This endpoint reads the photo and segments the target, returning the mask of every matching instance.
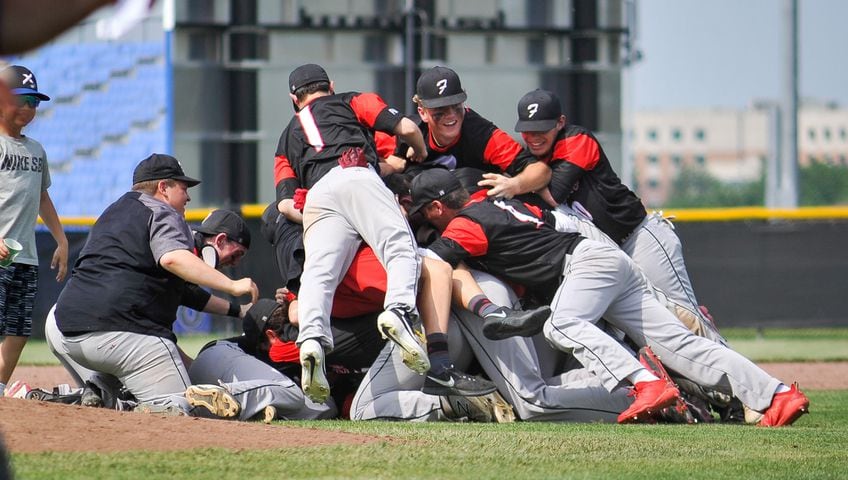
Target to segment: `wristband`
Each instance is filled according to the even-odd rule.
[[[229,308],[227,314],[227,316],[234,317],[238,317],[240,316],[240,312],[241,310],[240,305],[234,302],[230,302]]]

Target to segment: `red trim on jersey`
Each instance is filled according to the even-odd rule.
[[[388,105],[375,93],[361,93],[350,99],[350,105],[360,123],[369,127],[373,128],[375,124],[377,117]]]
[[[600,150],[597,142],[590,136],[583,134],[579,134],[565,138],[557,142],[554,148],[553,155],[553,160],[565,160],[580,167],[584,170],[592,170],[596,166],[600,159]]]
[[[537,217],[540,219],[544,219],[544,217],[541,209],[537,206],[526,203],[524,203],[525,207]]]
[[[482,226],[466,217],[459,216],[450,221],[447,227],[442,233],[442,237],[453,240],[473,257],[482,256],[486,254],[488,250],[488,240]]]
[[[350,318],[370,313],[382,311],[387,289],[387,278],[385,270],[370,247],[364,244],[356,253],[346,274],[337,288],[335,292],[331,316],[341,318]]]
[[[497,128],[493,133],[486,145],[484,152],[484,160],[488,163],[496,166],[504,173],[522,150],[521,145],[505,132]]]
[[[291,178],[296,178],[296,175],[287,157],[283,154],[275,156],[274,173],[274,184],[277,185],[283,180]]]
[[[488,194],[489,188],[483,188],[469,195],[469,203],[474,202],[478,202],[484,200],[488,198]]]
[[[269,358],[275,362],[296,363],[300,363],[299,350],[294,341],[284,341],[278,340],[271,343],[269,351]]]
[[[397,141],[396,137],[380,131],[376,131],[374,137],[375,142],[378,155],[382,160],[394,154],[394,152],[397,146]]]

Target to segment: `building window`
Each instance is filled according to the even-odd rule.
[[[655,190],[659,187],[659,183],[658,180],[654,179],[649,179],[648,182],[648,188],[651,190]]]
[[[696,128],[694,132],[694,136],[696,140],[700,141],[704,141],[706,137],[705,130],[702,128]]]
[[[648,140],[652,141],[656,141],[658,139],[658,135],[657,130],[652,128],[647,131],[647,136]]]
[[[536,65],[540,65],[544,64],[545,58],[545,45],[546,45],[544,37],[538,37],[534,38],[529,38],[527,42],[527,53],[528,63]]]
[[[701,155],[695,155],[694,158],[695,164],[699,166],[701,166],[705,165],[705,156]]]
[[[831,132],[830,128],[826,127],[825,127],[822,132],[824,140],[828,143],[831,139]]]
[[[648,163],[652,165],[654,165],[658,164],[659,160],[657,156],[653,155],[649,155],[647,158]]]
[[[682,162],[682,157],[679,155],[672,155],[671,159],[673,164],[674,165],[679,167]]]
[[[814,141],[816,138],[816,133],[815,129],[811,128],[808,131],[808,136],[809,140]]]
[[[682,138],[682,133],[680,129],[678,128],[674,128],[671,132],[671,136],[673,140],[679,142]]]
[[[845,128],[840,128],[839,133],[840,139],[843,140],[843,141],[848,139],[848,130],[847,132]]]
[[[846,155],[842,154],[839,155],[839,160],[840,164],[844,166],[848,165],[848,158],[846,158]]]
[[[387,51],[388,43],[385,36],[381,35],[365,35],[364,50],[364,62],[382,63],[386,61],[387,57]]]

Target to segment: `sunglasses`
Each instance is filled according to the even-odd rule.
[[[439,122],[446,116],[452,113],[458,115],[464,112],[464,105],[461,103],[457,104],[441,107],[434,109],[428,109],[431,117],[437,122]]]
[[[17,95],[16,99],[18,107],[28,106],[32,108],[37,108],[41,102],[40,98],[30,95]]]

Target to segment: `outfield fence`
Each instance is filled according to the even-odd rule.
[[[848,207],[824,207],[789,209],[746,208],[667,210],[663,214],[674,218],[674,223],[683,244],[686,263],[700,303],[709,307],[720,326],[747,327],[823,327],[848,326],[848,314],[842,301],[848,290],[848,253],[846,249],[848,234]],[[259,234],[260,216],[266,205],[245,205],[241,210],[251,229],[253,240],[250,252],[239,267],[225,271],[230,276],[251,276],[257,283],[263,296],[272,296],[279,282],[271,246]],[[43,225],[37,233],[40,260],[39,293],[34,311],[34,338],[43,337],[44,318],[61,290],[49,265],[55,243]],[[68,217],[62,219],[69,239],[71,266],[83,246],[89,229],[96,219],[92,217]],[[179,327],[188,330],[230,332],[236,327],[232,321],[215,317],[201,318],[181,312]],[[186,217],[191,224],[198,224],[207,215],[208,209],[187,210]]]

